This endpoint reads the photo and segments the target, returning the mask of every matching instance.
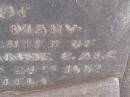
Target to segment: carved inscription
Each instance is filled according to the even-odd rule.
[[[124,51],[127,49],[120,49],[121,44],[125,45],[125,43],[121,41],[116,41],[114,35],[112,35],[116,33],[111,33],[110,23],[116,21],[112,20],[108,21],[111,16],[116,16],[112,10],[110,15],[107,12],[107,3],[102,3],[98,1],[88,0],[72,0],[68,1],[62,0],[53,1],[43,0],[21,0],[23,1],[11,0],[10,2],[5,0],[5,2],[0,0],[0,90],[13,89],[20,88],[31,87],[39,85],[50,85],[57,84],[64,80],[71,80],[72,77],[77,79],[81,77],[88,79],[91,77],[104,76],[118,75],[121,70],[124,61],[122,61],[124,57],[120,55],[125,55]],[[84,8],[84,3],[86,3]]]

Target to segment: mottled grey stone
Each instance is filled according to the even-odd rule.
[[[33,48],[27,49],[29,48],[0,48],[0,55],[3,55],[8,52],[10,53],[27,52],[29,53],[34,52],[47,52],[49,51],[54,54],[52,56],[54,60],[50,62],[47,61],[43,62],[40,61],[34,62],[34,60],[28,61],[19,61],[13,62],[5,61],[0,63],[0,66],[5,69],[5,73],[0,73],[0,86],[1,90],[11,90],[24,88],[28,87],[32,85],[28,85],[26,81],[27,78],[31,78],[35,82],[33,85],[40,85],[45,84],[52,85],[60,83],[67,80],[71,81],[73,78],[73,81],[84,79],[97,78],[101,77],[114,76],[122,78],[126,66],[130,45],[130,34],[128,30],[129,26],[130,18],[130,4],[129,0],[27,0],[0,0],[0,5],[5,7],[10,5],[17,9],[19,9],[21,5],[27,10],[27,14],[26,18],[18,17],[19,16],[14,16],[9,19],[7,18],[8,14],[5,15],[7,19],[0,18],[0,41],[15,40],[32,40],[39,39],[45,42],[44,48],[35,49]],[[28,35],[24,34],[19,36],[20,35],[11,35],[9,27],[13,24],[33,24],[33,28],[37,24],[43,23],[47,25],[48,28],[50,24],[54,24],[56,23],[64,25],[65,24],[77,24],[83,29],[71,35],[67,34],[65,30],[63,31],[64,33],[60,35],[53,35],[49,33],[45,35]],[[81,61],[77,60],[80,55],[83,51],[89,52],[93,53],[99,51],[104,55],[110,51],[116,51],[115,57],[111,59],[104,58],[104,56],[99,60],[85,60]],[[86,48],[82,46],[77,49],[71,48],[70,41],[75,39],[80,40],[90,40],[95,39],[96,41],[95,46]],[[17,67],[20,66],[24,68],[23,70],[31,67],[28,66],[33,66],[35,65],[38,71],[33,74],[29,74],[26,72],[22,75],[16,75],[15,72]],[[61,59],[59,55],[66,51],[72,52],[76,57],[76,59],[72,61],[66,61]],[[59,48],[54,49],[46,47],[48,41],[54,39],[59,39],[62,43]],[[76,72],[72,72],[68,74],[63,73],[66,65],[74,66],[76,64],[81,68],[80,73],[76,66]],[[46,65],[48,66],[55,65],[58,67],[56,71],[43,72],[41,66]],[[18,87],[14,82],[14,79],[22,77],[23,83],[22,81]],[[9,79],[9,85],[5,86],[2,85],[4,79]],[[44,78],[44,83],[40,83],[41,77],[46,77],[47,83]],[[87,72],[84,72],[84,65],[88,64]],[[89,71],[91,67],[91,72]]]
[[[70,86],[65,88],[61,88],[48,91],[42,92],[43,91],[39,92],[36,92],[28,94],[21,96],[18,97],[120,97],[119,81],[118,78],[106,78],[108,79],[97,80],[99,81],[94,81],[86,83],[76,84],[78,85]]]

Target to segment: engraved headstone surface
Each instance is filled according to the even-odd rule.
[[[100,80],[96,81],[82,84],[77,85],[64,88],[61,88],[57,89],[44,92],[36,92],[28,94],[21,96],[17,96],[20,97],[120,97],[119,81],[118,78],[106,78],[108,79]]]
[[[130,4],[129,0],[0,0],[0,86],[1,90],[25,88],[31,86],[31,87],[40,85],[41,86],[51,85],[59,83],[65,80],[72,80],[70,79],[81,80],[78,78],[84,78],[88,79],[98,77],[112,76],[116,76],[122,78],[127,60],[129,48],[130,39],[129,38],[128,28],[130,12]]]

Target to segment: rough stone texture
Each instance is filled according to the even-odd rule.
[[[124,74],[123,81],[121,81],[121,86],[120,84],[121,88],[121,97],[130,97],[130,58],[128,61],[128,66],[127,64],[126,70]]]
[[[29,48],[0,48],[0,55],[4,55],[6,52],[10,53],[29,52],[27,53],[36,52],[46,52],[50,51],[53,55],[52,56],[54,60],[51,62],[34,62],[34,60],[26,61],[16,61],[12,62],[6,61],[0,63],[1,69],[5,68],[5,72],[0,73],[0,86],[1,90],[11,90],[25,88],[29,86],[38,85],[43,85],[47,84],[52,85],[57,84],[65,80],[73,81],[78,80],[82,77],[87,79],[94,78],[111,76],[115,76],[121,78],[122,78],[126,66],[130,45],[130,33],[128,33],[128,30],[130,18],[130,4],[129,0],[27,0],[0,0],[1,7],[5,8],[11,5],[16,9],[19,9],[19,6],[23,6],[27,10],[27,14],[26,18],[22,18],[17,16],[14,16],[8,19],[8,15],[3,11],[5,18],[0,18],[0,41],[14,40],[32,40],[39,39],[45,42],[44,47],[39,49]],[[51,24],[57,24],[57,23],[62,25],[67,24],[76,24],[80,26],[83,30],[77,31],[71,35],[67,33],[64,28],[63,34],[52,34],[42,35],[23,34],[21,35],[12,35],[9,28],[13,24],[26,24],[24,23],[30,24],[34,26],[40,23],[43,23],[47,25],[47,29]],[[94,46],[85,48],[86,47],[82,46],[77,49],[72,48],[69,41],[76,40],[93,40],[94,38],[96,42]],[[92,53],[96,52],[100,52],[104,55],[98,60],[85,60],[81,61],[77,59],[83,51]],[[19,75],[15,72],[17,67],[19,66],[23,67],[22,71],[28,70],[29,66],[33,66],[36,65],[37,70],[34,74],[26,72],[21,72],[26,74]],[[48,41],[53,39],[57,39],[62,42],[59,48],[54,49],[46,47]],[[67,61],[60,58],[60,56],[64,51],[72,52],[75,57],[75,60],[71,60]],[[43,65],[52,66],[56,65],[58,67],[56,71],[43,72],[42,67]],[[63,72],[66,68],[66,64],[67,65],[75,66],[71,69],[75,69],[67,74]],[[14,81],[17,78],[22,78],[22,81],[18,87]],[[29,79],[29,83],[31,78],[36,83],[31,84],[31,85],[27,83],[26,79],[30,78]],[[7,80],[4,81],[4,87],[3,85],[3,79],[9,79],[9,85],[5,86]],[[88,66],[85,72],[84,67],[86,64]],[[44,82],[40,82],[42,77],[46,78],[42,80]],[[115,51],[114,56],[110,51]],[[110,54],[110,58],[104,54]],[[79,67],[75,67],[76,63]],[[3,42],[0,42],[1,44],[2,46]],[[80,72],[78,71],[80,67]]]
[[[118,78],[108,78],[106,79],[100,80],[87,83],[71,86],[69,87],[56,89],[44,92],[39,92],[27,94],[20,97],[120,97],[119,81]]]

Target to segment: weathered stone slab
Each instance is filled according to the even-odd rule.
[[[130,12],[129,9],[130,4],[129,0],[67,0],[69,1],[63,0],[0,0],[0,86],[1,90],[12,90],[24,88],[28,87],[32,88],[33,87],[53,85],[61,83],[68,80],[70,82],[73,78],[73,81],[80,80],[83,78],[86,79],[110,76],[114,76],[122,78],[125,68],[129,51],[130,37],[128,29]]]
[[[48,91],[44,92],[35,92],[31,94],[27,94],[20,97],[120,97],[119,81],[118,78],[106,78],[108,79],[93,81],[94,82],[85,83],[77,85],[71,86],[65,88],[61,88]]]

